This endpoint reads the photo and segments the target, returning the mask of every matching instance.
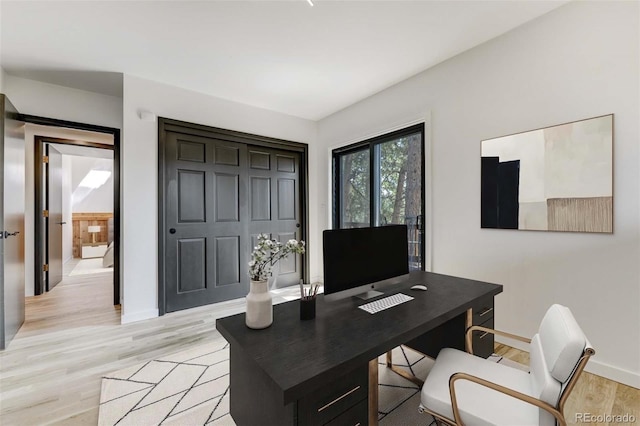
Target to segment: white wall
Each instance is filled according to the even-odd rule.
[[[1,66],[0,68],[0,93],[4,93],[5,85],[5,75],[6,75],[4,70]]]
[[[114,186],[113,175],[101,186],[95,189],[80,187],[78,186],[87,174],[93,169],[98,170],[112,171],[113,160],[111,159],[77,156],[71,156],[71,172],[72,180],[71,184],[73,196],[73,200],[72,209],[74,213],[91,213],[96,212],[113,213],[113,198]]]
[[[157,164],[158,122],[140,120],[138,115],[140,110],[150,111],[159,117],[164,117],[223,128],[310,144],[310,186],[312,190],[318,186],[315,158],[318,154],[314,145],[316,134],[316,123],[311,121],[212,97],[150,81],[125,75],[123,108],[124,138],[122,149],[123,252],[124,290],[123,323],[153,317],[158,314],[157,291]],[[312,239],[310,243],[315,254],[312,258],[311,274],[317,273],[321,250],[317,240]],[[317,198],[310,204],[310,223],[316,224],[315,213],[318,209]]]
[[[40,82],[5,74],[5,92],[20,113],[83,123],[98,125],[115,128],[122,128],[122,99],[120,98],[81,90]]]
[[[62,155],[62,214],[63,216],[62,221],[67,223],[63,227],[63,233],[62,237],[63,241],[63,263],[65,263],[73,257],[73,237],[72,214],[72,160],[73,156],[66,155]]]
[[[504,292],[496,298],[496,328],[531,337],[547,307],[553,303],[562,303],[570,307],[595,347],[596,355],[587,368],[599,374],[640,388],[640,262],[639,95],[639,4],[635,2],[572,2],[540,18],[443,63],[327,118],[318,123],[318,141],[327,148],[409,121],[431,110],[433,201],[433,271],[504,284]],[[614,112],[614,235],[580,233],[532,232],[480,229],[480,140],[602,115]],[[324,163],[319,180],[326,186],[329,182],[329,149],[325,148],[319,159]],[[330,199],[326,192],[317,194],[316,203],[330,205]],[[325,208],[321,227],[328,225],[329,211]]]

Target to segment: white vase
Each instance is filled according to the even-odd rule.
[[[250,285],[250,291],[246,298],[246,326],[253,329],[263,329],[269,327],[273,321],[273,312],[272,297],[268,289],[268,281],[255,281],[251,280]]]

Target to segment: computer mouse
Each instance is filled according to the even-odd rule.
[[[424,285],[415,285],[411,287],[411,290],[415,290],[426,291],[427,289],[428,288]]]

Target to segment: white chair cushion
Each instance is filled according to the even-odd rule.
[[[530,375],[532,396],[533,396],[555,407],[557,405],[561,391],[561,384],[551,375],[547,366],[540,341],[539,335],[536,334],[531,340],[530,349]],[[552,414],[540,408],[540,414],[539,412],[540,425],[544,425],[555,426],[555,419]]]
[[[571,375],[583,353],[586,343],[586,337],[579,326],[568,308],[554,303],[548,310],[543,318],[539,328],[540,341],[548,369],[553,377],[557,380],[562,383],[566,382]]]
[[[450,348],[444,348],[439,354],[433,367],[429,373],[422,389],[421,398],[421,404],[425,407],[448,418],[453,419],[449,387],[449,379],[454,373],[463,372],[482,378],[531,396],[531,381],[528,373],[500,364],[496,363]],[[539,415],[537,407],[475,383],[464,380],[456,382],[455,387],[458,405],[463,423],[470,425],[499,425],[512,426],[539,425]]]

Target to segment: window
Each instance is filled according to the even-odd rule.
[[[374,226],[383,226],[389,224],[407,224],[409,231],[410,270],[423,270],[424,264],[424,125],[420,124],[358,143],[333,150],[334,214],[334,228],[348,228]]]

